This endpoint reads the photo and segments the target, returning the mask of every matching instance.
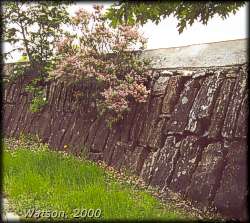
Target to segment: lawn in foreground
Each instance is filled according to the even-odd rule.
[[[78,216],[85,216],[86,211],[79,212],[84,209],[89,209],[100,210],[95,212],[98,217],[101,209],[101,215],[100,219],[104,220],[113,219],[151,219],[174,220],[184,219],[188,217],[175,209],[164,206],[154,197],[145,191],[140,190],[128,184],[123,184],[110,177],[105,170],[94,163],[86,160],[82,160],[70,155],[64,155],[57,152],[49,151],[47,146],[40,143],[28,146],[20,145],[13,149],[11,145],[5,144],[3,154],[4,192],[10,200],[16,212],[23,216],[27,213],[27,209],[45,211],[52,210],[60,213],[64,212],[67,219],[73,219]],[[60,216],[55,217],[60,219]]]

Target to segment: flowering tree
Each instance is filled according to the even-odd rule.
[[[121,25],[116,28],[111,28],[104,17],[103,11],[101,6],[94,6],[94,11],[91,13],[82,9],[78,11],[71,21],[73,26],[74,32],[68,34],[67,38],[63,39],[57,46],[57,55],[58,59],[56,67],[49,75],[61,81],[65,81],[68,83],[84,80],[94,81],[95,85],[97,86],[95,94],[95,104],[100,114],[105,114],[109,125],[121,119],[125,113],[129,110],[131,104],[137,102],[141,103],[145,102],[150,92],[147,86],[149,78],[149,71],[148,66],[149,62],[140,57],[141,50],[145,48],[146,40],[139,34],[137,26],[129,26]]]

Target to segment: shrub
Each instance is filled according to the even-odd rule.
[[[27,92],[31,93],[33,97],[32,98],[29,109],[32,113],[39,112],[47,103],[46,93],[46,89],[41,85],[41,82],[43,82],[43,79],[40,77],[34,79],[28,84],[27,84],[25,88],[26,92]]]
[[[104,17],[103,8],[97,5],[91,13],[81,9],[71,19],[71,23],[73,27],[74,31],[68,34],[57,46],[57,61],[56,68],[50,72],[50,76],[58,80],[70,84],[81,81],[93,80],[96,86],[96,92],[92,92],[95,96],[95,105],[100,115],[105,115],[107,121],[110,127],[115,122],[122,119],[125,112],[129,111],[131,104],[136,103],[145,103],[150,92],[148,85],[148,81],[150,77],[149,72],[149,61],[141,58],[140,54],[145,47],[146,41],[139,32],[137,26],[131,26],[121,25],[116,28],[111,28]]]

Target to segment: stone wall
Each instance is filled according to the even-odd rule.
[[[25,92],[24,87],[33,78],[32,74],[27,75],[10,84],[4,84],[4,123],[3,127],[6,135],[17,137],[21,132],[35,134],[56,149],[61,150],[67,150],[77,155],[85,154],[88,158],[96,161],[101,160],[118,169],[125,168],[142,177],[148,185],[158,187],[163,190],[169,189],[180,194],[201,208],[212,206],[217,208],[219,212],[227,216],[246,220],[247,176],[247,146],[246,142],[247,132],[247,63],[218,66],[192,67],[182,69],[178,67],[169,69],[159,69],[154,71],[155,81],[152,86],[152,93],[147,103],[134,105],[123,121],[111,129],[107,128],[103,117],[98,117],[95,109],[88,96],[93,89],[87,87],[82,83],[68,87],[60,83],[50,83],[45,87],[48,104],[38,113],[30,113],[28,107],[32,96]]]

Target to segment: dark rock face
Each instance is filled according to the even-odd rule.
[[[111,164],[109,164],[119,170],[120,169],[125,166],[126,166],[126,162],[129,162],[129,159],[133,160],[134,157],[134,162],[141,162],[139,161],[140,157],[139,158],[140,154],[138,150],[137,153],[139,153],[139,154],[135,154],[135,157],[129,156],[132,149],[132,145],[130,144],[124,143],[120,141],[118,141],[114,146],[113,154],[112,155],[111,160]],[[135,166],[137,166],[137,163],[135,163]]]
[[[147,164],[145,164],[144,169],[145,174],[143,174],[143,178],[144,177],[146,181],[150,182],[150,184],[154,186],[158,186],[162,188],[166,185],[168,185],[171,179],[176,160],[178,158],[179,150],[177,146],[176,145],[176,140],[174,136],[169,136],[166,140],[164,146],[153,154],[152,154],[147,162],[152,166],[148,167],[147,168]],[[147,173],[148,169],[152,168],[151,173]]]
[[[106,145],[105,144],[103,155],[104,153],[104,159],[103,159],[106,163],[110,165],[112,161],[112,155],[114,151],[115,146],[120,139],[120,131],[117,129],[112,129],[107,140]]]
[[[163,137],[162,130],[165,122],[165,118],[161,118],[155,125],[152,131],[152,133],[149,138],[148,142],[148,146],[153,149],[157,149],[161,147],[162,137]]]
[[[98,132],[97,130],[92,144],[90,150],[91,148],[91,151],[103,152],[103,150],[109,135],[109,130],[104,120],[102,120],[98,128]]]
[[[188,188],[187,192],[187,196],[191,198],[198,203],[204,207],[209,206],[210,202],[213,198],[215,194],[215,190],[220,179],[224,165],[224,158],[223,154],[225,153],[223,150],[223,146],[219,143],[214,143],[210,144],[206,147],[204,149],[201,160],[198,165],[192,177],[190,186]]]
[[[140,104],[136,106],[135,114],[133,120],[129,133],[129,140],[135,142],[139,140],[139,137],[142,130],[145,119],[145,115],[147,111],[147,106],[144,104]]]
[[[182,89],[185,82],[185,78],[181,76],[177,76],[170,78],[167,83],[165,89],[166,87],[165,97],[164,95],[162,109],[162,113],[169,115],[171,114],[178,99]]]
[[[185,130],[198,134],[202,134],[204,133],[204,129],[207,129],[206,122],[204,122],[204,120],[208,120],[210,117],[213,106],[215,99],[217,91],[218,92],[221,81],[222,83],[222,78],[220,73],[210,76],[205,79],[196,97],[189,114],[189,119],[188,124]]]
[[[236,79],[236,82],[233,89],[233,93],[229,104],[225,120],[224,121],[224,125],[222,131],[222,136],[225,138],[232,138],[234,134],[237,117],[244,94],[246,90],[246,75],[247,73],[243,71],[240,71]]]
[[[30,75],[22,77],[15,82],[4,85],[4,115],[3,126],[5,135],[17,137],[22,133],[36,134],[53,148],[59,150],[68,150],[74,154],[86,157],[95,161],[101,160],[119,170],[127,169],[142,178],[148,185],[158,187],[163,191],[167,188],[179,193],[193,202],[199,208],[215,207],[223,214],[230,217],[246,220],[247,170],[246,157],[247,119],[248,111],[247,106],[248,94],[246,86],[247,65],[238,65],[230,67],[204,68],[195,68],[184,70],[159,71],[159,77],[155,81],[148,102],[141,104],[132,104],[130,112],[126,114],[123,120],[110,129],[106,126],[105,117],[99,117],[90,96],[95,86],[87,86],[83,83],[67,86],[61,83],[48,83],[45,87],[48,103],[39,113],[30,113],[29,108],[32,96],[24,90],[26,84],[33,80]]]
[[[201,148],[198,143],[198,137],[194,136],[188,136],[182,140],[180,146],[180,154],[177,161],[173,175],[172,180],[170,184],[170,188],[174,191],[184,193],[189,185],[192,175],[195,170],[197,163],[200,158],[201,154]]]
[[[136,175],[140,174],[141,171],[145,160],[147,157],[149,153],[149,151],[147,148],[139,146],[135,146],[137,147],[131,149],[131,148],[127,151],[125,160],[125,164],[124,166],[133,173],[138,174]]]
[[[247,125],[248,109],[247,103],[248,99],[248,95],[246,93],[245,95],[241,105],[239,114],[238,119],[236,124],[236,128],[235,135],[233,135],[237,138],[246,138],[247,136]]]
[[[208,130],[208,137],[211,138],[216,138],[220,137],[221,129],[222,128],[228,106],[230,99],[230,98],[234,84],[234,80],[230,79],[225,79],[222,84],[221,91],[220,91],[214,106],[213,113],[212,111],[211,123]]]
[[[246,204],[247,188],[247,158],[246,160],[247,154],[247,147],[245,143],[237,142],[239,141],[235,141],[229,144],[227,158],[227,163],[223,173],[219,188],[216,194],[214,199],[214,203],[220,212],[232,217],[238,218],[242,220],[246,220],[247,216]]]
[[[152,97],[150,101],[150,104],[148,104],[147,112],[146,113],[146,117],[143,118],[146,118],[139,138],[139,143],[141,146],[145,146],[148,142],[150,135],[151,135],[158,118],[160,114],[161,109],[162,99],[161,97]]]
[[[153,89],[153,95],[161,95],[165,93],[165,90],[167,85],[170,78],[168,78],[170,77],[160,76],[155,83]]]
[[[195,79],[192,79],[186,83],[183,91],[181,94],[177,104],[171,116],[169,121],[167,121],[166,126],[164,133],[171,132],[173,132],[182,133],[184,130],[188,121],[188,118],[190,110],[193,104],[193,102],[200,87],[199,81]]]

